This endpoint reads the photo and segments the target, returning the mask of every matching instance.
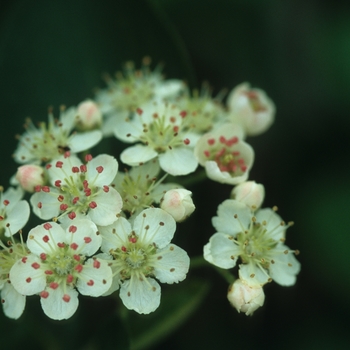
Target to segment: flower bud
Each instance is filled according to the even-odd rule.
[[[36,165],[28,164],[26,165],[20,166],[17,170],[15,177],[18,182],[23,189],[29,192],[34,192],[34,187],[39,185],[40,186],[44,185],[45,181],[44,169],[41,167]]]
[[[165,193],[161,203],[161,208],[170,214],[175,220],[175,221],[180,222],[184,220],[194,211],[195,207],[191,198],[192,192],[185,189],[172,189]]]
[[[265,297],[264,293],[263,288],[259,285],[250,286],[243,281],[238,279],[230,286],[228,292],[227,297],[232,306],[237,309],[238,313],[243,312],[248,316],[253,314],[253,312],[264,304]]]
[[[260,134],[266,131],[274,121],[275,111],[275,105],[263,91],[259,89],[252,89],[248,83],[243,83],[234,88],[228,97],[227,102],[231,120],[240,124],[245,130],[246,134],[252,136]]]
[[[243,203],[250,207],[253,211],[259,208],[264,200],[265,192],[264,186],[262,184],[258,184],[254,181],[247,181],[235,186],[231,192],[231,198]]]
[[[79,129],[84,130],[90,130],[95,129],[95,128],[100,126],[102,122],[102,114],[97,104],[91,100],[87,100],[82,102],[78,105],[77,110],[76,124]]]

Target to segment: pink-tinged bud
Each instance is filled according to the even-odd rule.
[[[248,83],[243,83],[234,88],[228,97],[227,102],[230,117],[233,122],[236,122],[243,127],[247,135],[254,136],[263,133],[270,127],[274,120],[275,112],[275,105],[266,94],[265,92],[259,89],[252,89]]]
[[[247,205],[253,210],[260,208],[264,199],[265,194],[265,190],[263,184],[258,184],[254,181],[248,181],[240,184],[234,187],[231,193],[231,198],[232,198]]]
[[[180,222],[186,219],[195,209],[191,196],[192,192],[185,189],[173,189],[166,192],[162,200],[161,204],[161,208],[170,214],[175,220],[175,221]]]
[[[244,312],[247,316],[253,314],[253,312],[264,304],[265,297],[264,293],[263,288],[259,285],[250,286],[243,281],[238,279],[229,287],[227,297],[232,306],[239,312]]]
[[[85,131],[86,130],[91,130],[97,128],[101,125],[102,121],[102,114],[97,104],[91,100],[87,100],[82,102],[78,105],[77,110],[76,124],[78,128]]]
[[[34,192],[36,186],[43,186],[45,183],[44,169],[42,167],[35,165],[27,164],[29,165],[26,165],[20,166],[17,170],[16,176],[15,176],[21,187],[25,190],[29,192]]]

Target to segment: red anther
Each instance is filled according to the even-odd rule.
[[[74,250],[77,250],[78,246],[78,244],[76,243],[71,243],[70,247]]]
[[[34,262],[34,264],[33,262],[31,266],[35,269],[36,269],[40,268],[40,264],[36,262]]]
[[[45,300],[49,295],[50,294],[46,291],[42,291],[41,293],[40,291],[40,297],[44,298]]]
[[[141,116],[143,114],[143,110],[141,108],[137,108],[136,111],[137,114]]]
[[[28,283],[30,283],[32,279],[29,277],[26,279],[27,284]]]
[[[68,303],[70,301],[71,297],[69,295],[65,294],[64,295],[62,298],[63,301]]]
[[[54,289],[54,290],[58,288],[59,284],[56,282],[51,282],[49,285],[50,288]]]
[[[176,133],[178,133],[179,129],[179,126],[176,125],[173,127],[173,131]]]
[[[83,187],[86,188],[88,187],[88,182],[89,181],[85,180],[83,182]]]
[[[109,186],[104,185],[103,187],[103,191],[107,193],[109,192]]]
[[[124,253],[125,252],[127,251],[127,248],[124,246],[122,246],[121,249]]]
[[[185,141],[183,141],[185,145],[189,145],[190,144],[190,140],[187,138],[185,139],[183,140]]]
[[[91,161],[93,157],[92,156],[91,154],[87,154],[85,157],[85,161],[87,162]]]
[[[176,121],[176,119],[173,115],[171,118],[170,116],[170,121],[171,123],[175,123]]]
[[[98,269],[99,268],[100,268],[101,263],[99,263],[101,262],[96,259],[94,259],[93,263],[93,267]]]
[[[90,188],[86,188],[84,191],[86,196],[90,196],[91,194],[91,189]]]
[[[220,136],[219,139],[220,143],[226,144],[226,138],[224,136]]]
[[[83,269],[83,265],[80,264],[78,265],[74,268],[79,274]]]
[[[73,166],[72,168],[72,172],[75,173],[79,173],[79,168],[77,166]]]
[[[72,220],[76,217],[76,213],[74,212],[70,212],[68,215],[68,217]]]
[[[73,225],[72,225],[70,226],[69,227],[69,232],[74,233],[77,231],[77,227]]]
[[[84,237],[84,238],[85,243],[89,243],[93,240],[89,237]]]
[[[66,279],[66,281],[68,284],[73,282],[74,278],[73,275],[69,274]]]
[[[215,139],[213,138],[211,138],[207,140],[207,142],[209,145],[213,145],[215,143]]]
[[[98,173],[102,173],[103,169],[104,170],[103,166],[100,166],[96,167],[96,169]]]
[[[72,201],[73,204],[75,204],[79,201],[79,197],[74,197]]]
[[[35,193],[36,192],[40,192],[41,190],[41,186],[40,185],[36,185],[34,188]]]
[[[208,157],[210,156],[210,152],[207,150],[205,150],[204,153],[205,156]]]
[[[229,147],[238,142],[238,138],[236,137],[232,137],[232,138],[226,141],[226,145]]]
[[[61,161],[57,161],[56,164],[57,169],[58,168],[62,168],[63,164],[63,162]]]
[[[187,113],[186,111],[182,111],[179,113],[182,118],[186,117]]]
[[[80,171],[83,173],[87,172],[87,168],[86,165],[80,165]]]
[[[42,191],[47,193],[50,192],[50,188],[47,186],[42,186]]]
[[[74,254],[76,255],[73,255],[74,260],[78,261],[78,263],[81,259],[80,255]]]
[[[60,205],[60,210],[62,211],[66,211],[68,207],[68,205],[63,203]]]
[[[57,198],[59,202],[62,202],[64,200],[64,196],[63,195],[59,195]]]
[[[56,188],[57,187],[61,187],[61,180],[56,180],[55,183]]]
[[[225,154],[226,150],[226,148],[223,148],[215,154],[215,157],[220,157]]]
[[[245,172],[247,170],[247,166],[246,165],[242,165],[240,168],[242,172]]]
[[[53,271],[51,270],[45,270],[45,274],[48,275],[53,275]]]
[[[61,242],[57,243],[57,246],[60,248],[64,248],[66,246],[65,243]]]
[[[3,202],[3,203],[6,207],[10,202],[9,201],[5,199]]]
[[[46,243],[49,241],[49,237],[46,235],[41,239]]]
[[[64,158],[66,158],[70,157],[70,152],[68,151],[67,150],[64,154]]]
[[[92,209],[96,208],[97,206],[96,202],[94,201],[93,201],[89,203],[89,207]]]
[[[50,230],[52,227],[53,226],[49,223],[45,223],[43,226],[46,230]]]
[[[28,258],[26,257],[24,257],[21,259],[22,263],[26,263]]]
[[[42,202],[38,202],[37,206],[40,210],[42,207]]]
[[[156,119],[160,116],[156,113],[155,113],[151,116],[155,119]]]
[[[129,241],[132,243],[136,243],[137,242],[137,238],[136,237],[133,237],[129,238]]]
[[[87,283],[88,286],[93,286],[94,285],[94,281],[93,280],[89,280]]]
[[[45,253],[41,253],[40,256],[41,259],[45,261],[47,259],[47,255]]]
[[[50,169],[52,166],[52,164],[48,164],[44,167],[47,169]]]

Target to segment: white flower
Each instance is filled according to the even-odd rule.
[[[233,185],[243,182],[247,179],[254,160],[254,152],[251,146],[242,141],[243,135],[242,129],[236,124],[224,124],[211,132],[203,135],[198,141],[194,151],[200,165],[204,166],[208,177],[213,180],[221,183],[225,183]]]
[[[173,105],[163,102],[161,103],[153,103],[143,107],[143,110],[139,109],[132,119],[120,119],[116,125],[115,130],[116,137],[125,142],[135,142],[140,141],[144,144],[139,144],[130,147],[123,151],[120,156],[122,162],[131,166],[139,165],[158,157],[161,168],[166,172],[174,176],[181,175],[185,175],[195,171],[199,163],[193,153],[191,138],[195,136],[183,131],[182,128],[183,119],[186,118],[187,113],[178,109]]]
[[[30,200],[34,213],[42,219],[46,220],[57,217],[66,227],[73,219],[87,217],[98,225],[109,225],[117,219],[117,214],[121,211],[122,205],[122,200],[118,192],[113,188],[109,186],[117,173],[118,167],[118,162],[114,157],[107,155],[100,155],[94,158],[90,155],[86,156],[87,164],[83,164],[75,155],[58,158],[60,159],[52,162],[46,165],[51,184],[56,187],[42,186],[37,192],[33,194]]]
[[[239,184],[232,189],[231,194],[231,198],[239,201],[249,206],[253,210],[260,208],[264,199],[265,194],[265,190],[263,184],[258,184],[254,181],[248,181]]]
[[[29,232],[27,244],[31,254],[17,261],[10,270],[10,278],[15,290],[24,295],[40,294],[42,309],[48,317],[58,320],[69,318],[74,314],[78,306],[78,294],[75,288],[82,294],[95,297],[100,296],[110,288],[112,283],[112,270],[105,261],[94,257],[86,260],[90,256],[94,254],[100,247],[102,238],[98,233],[96,225],[89,220],[82,219],[76,221],[65,230],[59,224],[52,222],[43,224],[36,227]]]
[[[10,280],[9,275],[10,271],[12,267],[19,259],[23,258],[29,254],[29,251],[25,244],[26,243],[16,243],[11,236],[12,241],[10,245],[6,247],[1,241],[0,244],[1,248],[0,253],[0,288],[1,300],[3,308],[4,314],[8,317],[14,319],[18,319],[22,314],[24,310],[26,302],[25,296],[18,292],[13,286]]]
[[[108,261],[116,278],[121,281],[120,296],[124,304],[128,308],[142,314],[147,314],[156,310],[160,303],[161,288],[155,278],[161,282],[170,284],[179,282],[185,279],[189,266],[189,257],[185,251],[170,242],[173,237],[176,227],[175,220],[167,213],[161,209],[151,208],[143,211],[135,218],[133,227],[126,219],[121,217],[111,226],[99,228],[103,239],[101,250],[113,256],[113,261]]]
[[[249,285],[257,284],[262,285],[273,280],[279,284],[285,286],[295,285],[296,277],[300,269],[300,263],[295,259],[294,254],[299,252],[291,250],[284,244],[285,238],[285,231],[292,223],[287,224],[270,208],[261,209],[254,213],[249,207],[242,203],[235,200],[225,200],[218,208],[218,216],[212,219],[213,225],[217,231],[210,239],[209,243],[204,248],[204,258],[209,262],[219,267],[227,269],[233,268],[240,257],[241,263],[239,267],[239,273],[240,279],[244,280]]]
[[[55,120],[51,110],[49,112],[48,119],[48,123],[41,122],[38,129],[29,119],[26,125],[26,132],[20,137],[18,147],[14,154],[15,161],[22,164],[30,163],[35,164],[45,163],[58,157],[68,151],[72,153],[76,153],[87,150],[97,144],[102,139],[102,132],[98,130],[91,131],[83,133],[72,133],[74,126],[76,114],[76,108],[71,108],[67,110],[61,109],[60,120]]]
[[[265,296],[263,288],[259,285],[250,286],[243,281],[238,279],[230,286],[228,292],[227,297],[232,306],[236,308],[238,312],[244,312],[247,316],[253,314],[253,312],[264,304]]]
[[[177,222],[181,222],[191,215],[195,208],[191,196],[192,196],[192,192],[188,190],[184,189],[171,189],[165,193],[161,202],[161,208],[170,214]]]
[[[40,166],[31,164],[27,164],[19,167],[18,168],[15,177],[19,185],[26,191],[30,192],[34,192],[35,187],[37,186],[41,186],[45,184],[45,178],[44,169]]]
[[[247,134],[248,135],[252,136],[260,134],[267,130],[274,121],[275,112],[275,108],[274,104],[262,90],[258,89],[251,89],[249,83],[242,83],[235,88],[228,96],[227,103],[229,109],[230,119],[234,122],[241,124]]]
[[[143,66],[139,69],[135,69],[132,62],[128,62],[125,66],[123,73],[119,72],[116,76],[116,80],[109,78],[107,79],[108,89],[103,89],[98,92],[96,96],[96,100],[106,117],[106,120],[102,128],[104,135],[109,137],[113,132],[113,126],[119,119],[123,119],[128,116],[130,112],[132,112],[153,100],[165,100],[169,101],[174,100],[177,96],[181,95],[185,88],[185,84],[179,80],[164,80],[159,66],[152,72],[149,67],[151,61],[147,56],[143,61]]]
[[[154,204],[159,202],[166,191],[173,188],[179,187],[181,186],[171,183],[162,184],[165,176],[158,180],[157,177],[160,171],[158,160],[152,160],[140,166],[134,167],[124,173],[118,172],[111,185],[119,192],[123,200],[123,211],[125,211],[131,215],[130,219],[132,220],[143,210],[150,207]]]
[[[75,123],[77,127],[81,130],[91,130],[100,127],[102,123],[102,113],[98,106],[93,100],[87,100],[80,103],[77,107],[77,114],[75,118]]]
[[[15,189],[10,187],[7,191],[3,192],[3,189],[0,185],[0,233],[5,232],[5,236],[9,237],[13,234],[17,233],[21,229],[22,229],[29,219],[30,211],[29,205],[27,201],[21,200],[23,196],[23,190],[19,187]]]

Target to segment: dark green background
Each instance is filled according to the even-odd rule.
[[[225,300],[227,283],[211,269],[191,272],[190,277],[200,277],[212,283],[210,292],[196,312],[172,334],[151,347],[155,349],[233,348],[260,349],[346,349],[348,344],[350,283],[349,263],[350,235],[349,229],[350,187],[349,169],[350,121],[350,5],[349,1],[273,0],[207,0],[120,1],[104,0],[20,1],[2,1],[0,16],[0,121],[1,184],[8,188],[8,180],[17,168],[11,157],[17,143],[13,135],[21,134],[24,118],[29,116],[36,121],[46,120],[47,106],[75,105],[85,98],[93,97],[93,88],[106,86],[101,78],[103,72],[112,73],[121,68],[123,61],[132,60],[139,64],[143,56],[150,55],[155,63],[164,61],[166,77],[185,79],[193,88],[208,80],[216,93],[225,87],[229,89],[246,80],[265,90],[277,105],[276,122],[268,132],[249,141],[255,149],[256,159],[250,178],[264,184],[267,192],[265,206],[279,205],[281,215],[286,221],[294,220],[297,224],[288,231],[287,245],[301,250],[302,270],[295,287],[285,288],[272,284],[266,287],[266,305],[252,317],[237,314]],[[71,320],[59,323],[50,320],[43,315],[36,297],[31,297],[23,316],[17,321],[8,320],[0,311],[0,326],[3,345],[10,349],[31,345],[39,349],[127,349],[127,332],[122,324],[112,316],[118,300],[81,298],[81,308]],[[219,202],[228,197],[230,187],[209,182],[192,188],[199,211],[178,229],[178,242],[193,256],[199,254],[213,232],[209,218],[214,215]],[[183,305],[191,296],[184,294]],[[116,147],[117,143],[112,140],[109,146]],[[164,288],[165,295],[172,288]]]

